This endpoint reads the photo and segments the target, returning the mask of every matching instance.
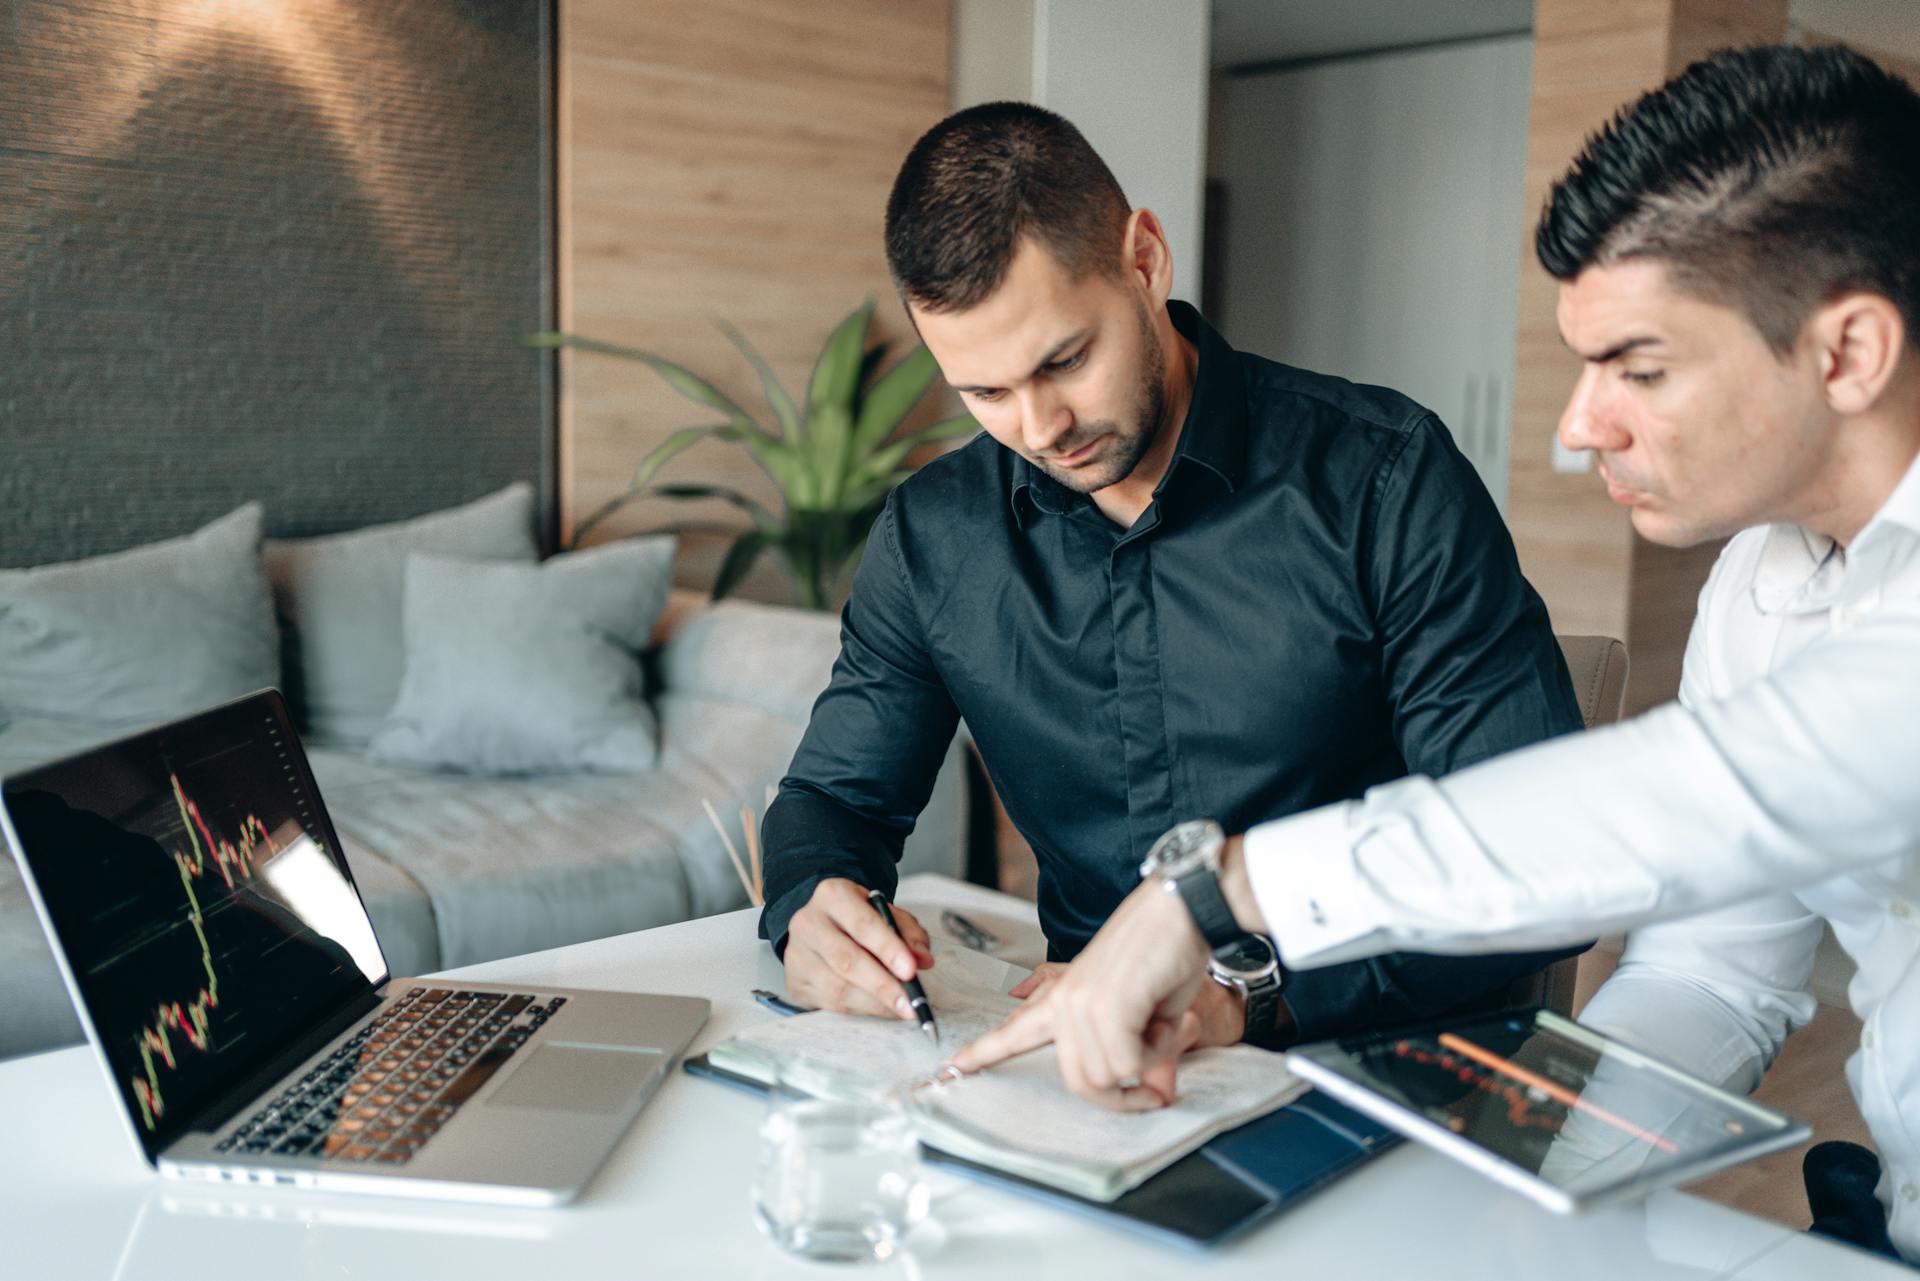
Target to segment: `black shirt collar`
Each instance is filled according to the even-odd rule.
[[[1170,320],[1178,332],[1195,344],[1199,356],[1193,393],[1172,462],[1155,495],[1165,489],[1174,476],[1197,471],[1212,473],[1230,493],[1237,489],[1244,475],[1246,444],[1246,399],[1235,351],[1187,302],[1171,301],[1167,305]],[[1010,499],[1016,520],[1024,526],[1029,504],[1053,515],[1064,515],[1091,500],[1064,486],[1016,453],[1011,471]]]

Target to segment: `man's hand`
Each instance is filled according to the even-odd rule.
[[[1221,983],[1211,981],[1202,985],[1191,1009],[1198,1019],[1197,1039],[1190,1048],[1195,1049],[1236,1045],[1246,1036],[1246,1011],[1244,998]],[[1043,996],[1070,968],[1070,963],[1044,961],[1033,973],[1009,990],[1009,995],[1024,1000]]]
[[[796,1000],[815,1008],[916,1021],[917,1016],[907,998],[902,982],[934,964],[927,933],[912,914],[896,904],[891,910],[900,930],[897,936],[869,901],[867,889],[844,877],[821,880],[806,905],[790,919],[785,961],[788,993]]]
[[[1167,1106],[1175,1096],[1176,1057],[1199,1042],[1202,1027],[1195,1005],[1203,987],[1217,987],[1205,974],[1208,951],[1183,902],[1156,880],[1134,889],[1072,965],[1038,980],[1021,1008],[1003,1026],[956,1053],[950,1062],[965,1072],[977,1071],[1051,1042],[1056,1044],[1063,1081],[1076,1094],[1113,1110],[1136,1111]]]

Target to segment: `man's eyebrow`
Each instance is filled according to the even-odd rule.
[[[1056,361],[1062,353],[1084,340],[1091,331],[1083,328],[1071,334],[1054,345],[1036,362],[1030,375],[1042,372],[1046,366]],[[954,391],[972,393],[1003,389],[967,384],[950,384]]]
[[[1652,335],[1644,335],[1625,340],[1596,355],[1588,356],[1581,353],[1568,344],[1570,350],[1587,362],[1597,364],[1606,364],[1632,351],[1645,346],[1658,345],[1662,340]]]

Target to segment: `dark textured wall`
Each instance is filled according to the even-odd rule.
[[[266,500],[269,533],[316,534],[433,510],[525,477],[550,494],[551,388],[548,358],[517,347],[514,335],[547,324],[551,296],[549,6],[530,0],[0,0],[0,564],[19,565],[93,554],[188,531],[251,497]]]

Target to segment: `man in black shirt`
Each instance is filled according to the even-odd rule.
[[[886,215],[889,266],[921,337],[986,433],[901,483],[875,524],[843,618],[843,650],[765,824],[765,935],[786,960],[789,991],[817,1007],[911,1018],[900,982],[932,962],[923,929],[903,910],[896,938],[864,895],[896,887],[895,862],[961,717],[1008,812],[1039,858],[1039,914],[1054,960],[1070,961],[1138,881],[1143,855],[1177,822],[1207,817],[1235,832],[1415,772],[1438,775],[1582,725],[1544,605],[1523,579],[1499,513],[1435,416],[1400,395],[1286,367],[1232,350],[1190,306],[1170,302],[1172,257],[1153,213],[1131,209],[1105,165],[1067,121],[1027,104],[994,104],[957,113],[917,142],[898,176]],[[1487,995],[1564,953],[1461,958],[1409,955],[1207,988],[1199,1043],[1272,1043],[1435,1014]]]

